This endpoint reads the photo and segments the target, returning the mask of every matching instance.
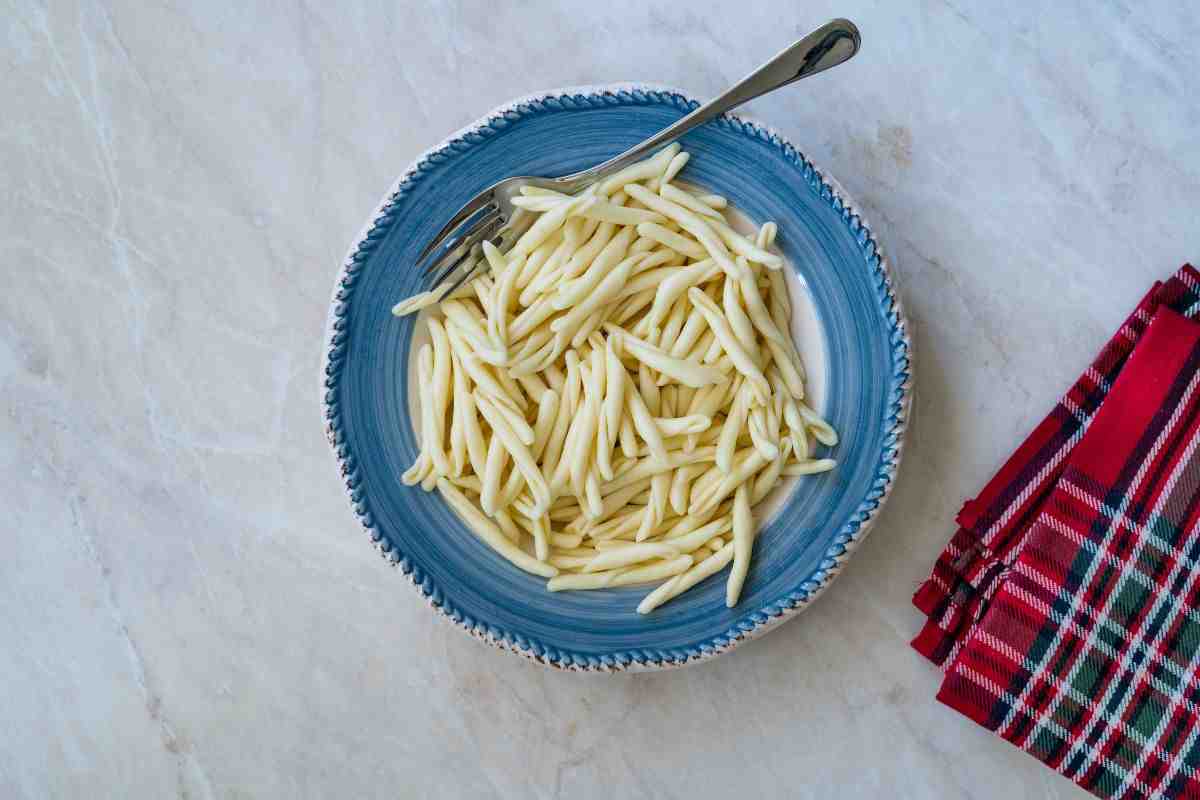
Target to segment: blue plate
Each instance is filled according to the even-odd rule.
[[[408,363],[414,328],[411,316],[399,321],[389,313],[393,303],[423,288],[412,262],[424,244],[459,206],[487,185],[513,174],[555,175],[572,172],[605,160],[688,113],[697,103],[674,91],[628,86],[571,92],[559,91],[521,100],[496,111],[420,157],[399,180],[351,250],[337,282],[328,325],[322,388],[324,423],[355,512],[379,550],[407,576],[436,609],[478,637],[556,667],[597,670],[678,666],[718,655],[800,611],[832,580],[885,501],[898,468],[911,388],[910,339],[885,261],[870,230],[839,188],[781,136],[733,114],[688,133],[681,144],[694,155],[681,178],[722,195],[753,220],[778,222],[778,247],[808,285],[824,335],[830,365],[825,416],[841,434],[836,471],[802,481],[758,537],[752,567],[738,607],[725,608],[723,572],[647,616],[633,611],[647,587],[559,593],[546,592],[543,581],[516,569],[473,536],[436,494],[402,486],[400,476],[418,454],[408,407]]]

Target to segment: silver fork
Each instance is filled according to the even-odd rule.
[[[473,277],[485,260],[480,257],[483,241],[489,240],[502,251],[507,251],[517,239],[524,213],[511,202],[524,186],[531,186],[571,194],[635,162],[651,151],[680,137],[690,130],[754,98],[842,63],[856,54],[862,40],[854,23],[844,19],[835,19],[802,38],[723,94],[621,154],[592,168],[557,178],[530,176],[509,177],[483,190],[459,209],[422,251],[417,260],[419,266],[434,252],[442,253],[425,267],[423,274],[433,276],[431,287],[445,286],[443,298]]]

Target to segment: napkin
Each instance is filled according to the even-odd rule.
[[[947,671],[937,699],[997,733],[1100,797],[1200,797],[1200,324],[1192,320],[1200,309],[1200,274],[1186,265],[1170,281],[1154,286],[1081,377],[976,498],[967,502],[957,517],[959,527],[913,601],[929,618],[913,646]]]

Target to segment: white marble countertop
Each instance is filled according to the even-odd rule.
[[[640,797],[1087,797],[1073,785],[933,700],[940,674],[907,647],[921,620],[908,599],[950,533],[953,515],[1077,373],[1153,280],[1200,256],[1200,100],[1190,59],[1200,26],[1194,5],[1063,2],[1017,14],[991,2],[809,2],[588,3],[378,3],[355,11],[311,2],[278,11],[216,10],[215,5],[4,1],[0,21],[0,176],[0,531],[0,795],[7,798]],[[748,110],[795,141],[862,203],[898,269],[918,349],[915,421],[898,489],[873,534],[829,593],[796,621],[716,662],[678,672],[612,677],[557,674],[477,643],[435,616],[368,545],[348,510],[321,432],[316,379],[328,294],[343,252],[385,189],[419,151],[510,97],[549,87],[623,80],[654,80],[710,97],[802,33],[835,15],[860,24],[865,49],[850,65],[753,103]]]

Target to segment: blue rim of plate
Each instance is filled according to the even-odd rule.
[[[866,536],[892,491],[903,453],[913,384],[912,344],[905,315],[887,259],[862,214],[837,182],[822,172],[792,144],[772,129],[743,115],[728,113],[707,124],[726,127],[772,145],[803,175],[812,189],[832,208],[857,243],[890,332],[893,390],[887,405],[883,443],[869,491],[835,537],[817,568],[790,592],[750,614],[733,628],[683,650],[632,649],[598,655],[553,647],[473,618],[458,610],[426,573],[395,546],[376,526],[355,457],[344,433],[338,389],[348,343],[347,318],[358,278],[373,251],[386,236],[399,215],[401,201],[432,167],[451,157],[457,157],[525,116],[545,111],[620,105],[672,105],[687,114],[700,104],[673,88],[642,84],[559,89],[520,98],[499,107],[419,156],[392,186],[347,254],[336,280],[327,323],[321,373],[321,402],[324,427],[345,489],[359,523],[382,556],[404,574],[434,610],[476,638],[544,665],[566,670],[605,672],[666,669],[684,666],[714,658],[770,630],[804,610],[834,580],[853,551]]]

